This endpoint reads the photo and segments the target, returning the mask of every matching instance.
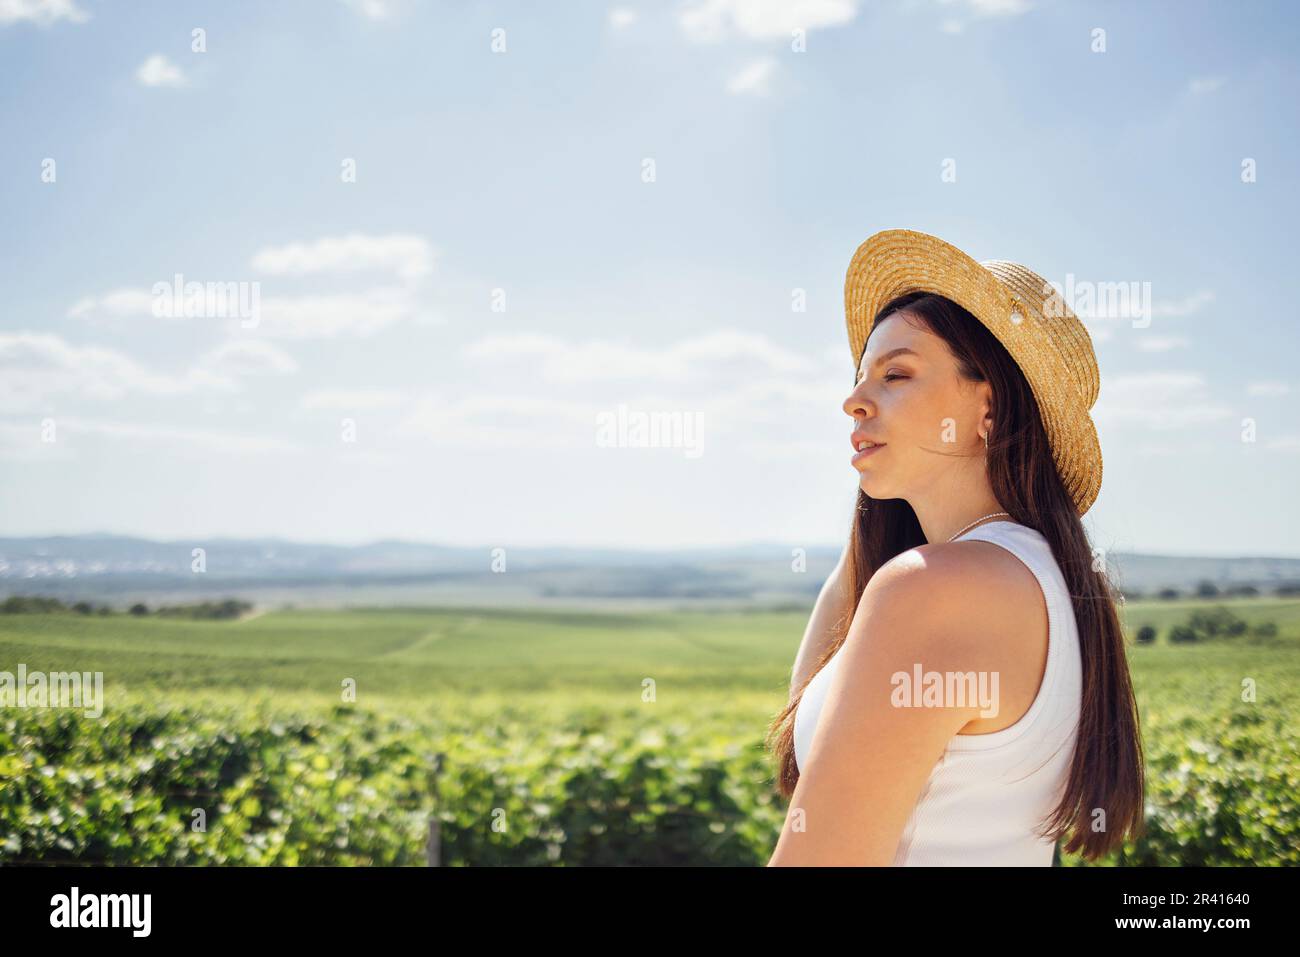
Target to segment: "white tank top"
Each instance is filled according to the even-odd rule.
[[[1012,726],[992,733],[954,735],[930,775],[903,830],[893,866],[1051,866],[1055,845],[1036,836],[1034,826],[1056,806],[1064,791],[1073,755],[1081,704],[1081,662],[1077,624],[1068,589],[1046,539],[1035,529],[1006,520],[983,524],[957,538],[991,541],[1012,552],[1035,574],[1045,597],[1049,623],[1047,661],[1038,692],[1026,714]],[[796,763],[801,765],[808,753],[834,669],[839,660],[838,652],[814,677],[805,690],[795,716],[794,739]]]

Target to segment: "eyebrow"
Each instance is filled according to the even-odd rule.
[[[877,366],[890,359],[903,354],[909,354],[921,358],[920,354],[914,350],[907,347],[900,347],[890,351],[875,359],[872,365]],[[859,370],[858,376],[860,379],[861,373]]]

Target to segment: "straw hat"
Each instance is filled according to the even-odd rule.
[[[1000,260],[977,262],[960,250],[934,236],[912,230],[894,229],[875,233],[859,246],[848,268],[845,289],[846,320],[855,371],[859,363],[876,314],[891,298],[913,290],[939,293],[962,306],[987,326],[1021,367],[1037,401],[1059,475],[1082,516],[1095,501],[1102,481],[1102,458],[1097,433],[1089,412],[1099,396],[1099,374],[1091,340],[1086,328],[1051,285],[1024,265]]]

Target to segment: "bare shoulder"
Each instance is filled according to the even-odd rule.
[[[1044,672],[1048,647],[1048,616],[1044,595],[1033,572],[1014,554],[991,541],[971,540],[923,545],[903,552],[885,564],[870,578],[853,621],[865,639],[921,652],[955,670],[996,670],[1003,676],[1002,687],[1006,708],[999,717],[971,722],[970,732],[983,733],[1011,725],[1032,703]]]
[[[909,607],[934,625],[974,615],[990,617],[993,624],[1015,624],[1045,608],[1043,595],[1034,573],[1014,554],[997,544],[977,539],[957,542],[925,544],[905,551],[884,564],[869,581],[864,594],[873,590],[878,601]]]

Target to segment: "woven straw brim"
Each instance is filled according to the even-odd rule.
[[[1053,289],[1039,276],[1020,264],[997,260],[980,263],[937,237],[911,230],[896,229],[879,232],[862,243],[851,260],[845,284],[846,320],[855,373],[877,312],[892,298],[914,290],[938,293],[961,305],[989,328],[1020,366],[1036,399],[1060,477],[1082,516],[1092,506],[1100,490],[1103,464],[1097,432],[1089,412],[1099,393],[1099,376],[1091,339],[1085,327],[1058,295],[1052,299]],[[1013,322],[1013,312],[1024,318]]]

